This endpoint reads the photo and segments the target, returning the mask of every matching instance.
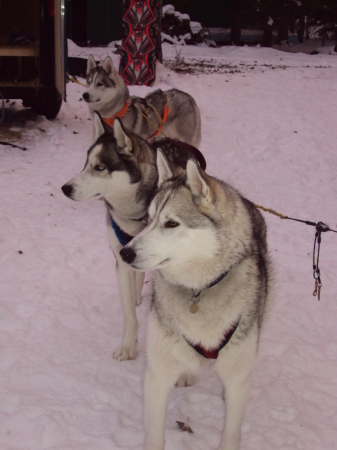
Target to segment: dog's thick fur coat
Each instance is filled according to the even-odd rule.
[[[200,113],[195,101],[190,95],[177,89],[171,89],[167,91],[157,90],[149,94],[144,98],[134,96],[130,97],[129,91],[123,79],[116,71],[110,57],[106,58],[102,66],[97,65],[93,57],[89,54],[87,66],[87,88],[82,97],[87,102],[92,118],[95,110],[104,118],[111,118],[123,109],[128,102],[128,107],[125,113],[121,118],[123,125],[129,130],[147,140],[156,133],[159,123],[156,112],[163,118],[165,104],[168,108],[169,113],[166,121],[158,135],[159,139],[165,136],[199,147],[201,137],[201,126]],[[149,122],[144,116],[148,116]]]
[[[155,148],[138,136],[126,129],[117,118],[112,128],[103,121],[97,112],[94,116],[95,132],[95,142],[88,151],[86,163],[82,172],[74,177],[62,187],[64,194],[71,199],[79,201],[94,199],[103,199],[107,207],[107,220],[109,241],[116,258],[117,275],[121,294],[124,320],[124,331],[121,345],[114,353],[114,358],[121,360],[134,359],[136,355],[137,329],[136,305],[141,304],[141,292],[145,274],[136,271],[123,261],[119,255],[122,245],[112,227],[111,219],[125,233],[130,236],[134,236],[146,226],[142,220],[147,214],[148,207],[156,189],[158,178]],[[190,155],[188,151],[179,148],[179,156],[186,161]],[[175,173],[182,173],[183,169],[175,164]],[[176,152],[174,147],[170,158],[174,161]]]
[[[165,445],[164,433],[165,417],[170,391],[181,375],[187,371],[196,374],[209,360],[199,354],[193,347],[199,345],[208,350],[218,348],[224,336],[238,322],[237,328],[226,346],[220,350],[213,366],[223,382],[225,391],[226,419],[220,450],[239,450],[241,427],[250,389],[250,380],[261,331],[270,301],[270,265],[267,249],[265,220],[253,204],[228,185],[202,172],[191,158],[187,164],[186,175],[175,177],[165,156],[158,151],[159,191],[149,206],[149,224],[121,252],[122,258],[137,270],[155,270],[153,298],[148,335],[148,365],[145,378],[145,404],[146,450],[163,450]],[[192,296],[200,292],[198,310],[194,315],[191,311]],[[220,280],[213,285],[214,280]]]

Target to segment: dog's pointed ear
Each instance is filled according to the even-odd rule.
[[[94,120],[95,136],[95,140],[96,140],[101,136],[106,133],[107,134],[111,134],[113,133],[113,129],[107,124],[105,122],[102,118],[98,111],[94,111]]]
[[[89,54],[87,62],[87,75],[97,66],[96,62],[93,56],[94,55]]]
[[[128,135],[127,130],[123,127],[122,123],[119,118],[116,118],[114,122],[113,129],[114,134],[117,144],[117,146],[121,149],[120,153],[128,154],[129,155],[133,153],[133,148],[132,141]]]
[[[193,159],[189,159],[187,163],[186,170],[186,184],[190,189],[193,196],[205,199],[209,203],[213,203],[213,194],[210,187],[201,174],[199,168],[197,164]]]
[[[116,71],[113,64],[110,56],[108,56],[105,60],[103,64],[103,68],[106,72],[108,76],[111,75],[115,75],[116,73]]]
[[[173,173],[171,169],[167,159],[163,152],[160,148],[158,148],[157,153],[157,165],[159,178],[158,181],[158,188],[160,188],[164,182],[168,180],[173,177]]]

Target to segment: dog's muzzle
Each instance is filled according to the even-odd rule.
[[[129,248],[125,247],[120,251],[120,253],[122,260],[128,264],[131,264],[134,260],[136,258],[136,254],[134,250],[130,247]]]
[[[63,188],[61,188],[64,194],[65,195],[70,198],[72,198],[72,194],[74,190],[72,186],[73,185],[70,185],[66,184],[61,187]]]
[[[88,102],[89,100],[89,93],[88,92],[84,92],[82,96],[85,101]]]

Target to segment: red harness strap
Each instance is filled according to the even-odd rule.
[[[184,335],[184,337],[188,344],[192,347],[200,354],[206,358],[211,359],[217,359],[219,353],[221,349],[225,347],[227,343],[228,343],[235,332],[239,324],[241,317],[238,320],[230,329],[226,331],[222,340],[216,349],[206,349],[202,346],[200,341],[200,343],[195,345],[188,341],[186,337]]]
[[[104,118],[104,122],[108,124],[110,126],[112,126],[116,117],[120,118],[123,117],[127,110],[129,105],[129,101],[127,101],[123,109],[111,117],[107,118]]]

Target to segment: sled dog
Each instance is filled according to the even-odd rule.
[[[123,260],[139,271],[155,269],[152,306],[150,316],[148,343],[148,364],[145,377],[145,450],[163,450],[165,445],[164,435],[165,417],[170,391],[182,373],[191,371],[194,375],[206,364],[211,364],[224,383],[226,418],[220,450],[239,450],[241,427],[250,389],[250,381],[261,330],[270,300],[270,264],[267,251],[265,220],[253,204],[228,185],[201,171],[193,159],[188,160],[185,175],[175,176],[164,154],[158,151],[157,162],[159,175],[158,192],[150,204],[148,226],[120,251]]]
[[[124,332],[121,345],[114,353],[114,358],[121,360],[134,359],[136,355],[137,330],[136,305],[141,304],[141,291],[144,279],[144,274],[133,269],[121,259],[119,253],[120,249],[145,227],[144,219],[147,214],[147,210],[157,185],[158,176],[156,164],[156,151],[155,144],[149,144],[143,139],[127,130],[118,118],[111,127],[104,122],[97,112],[94,119],[96,141],[88,151],[86,163],[82,172],[74,177],[62,187],[63,193],[71,199],[79,201],[94,199],[102,199],[106,202],[108,232],[110,244],[116,258],[117,276],[121,293],[124,319]],[[179,161],[175,159],[176,146],[171,145],[168,150],[170,159],[173,163],[176,173],[182,173],[186,167],[186,162],[190,155],[189,151],[179,148]],[[167,141],[157,141],[164,145]],[[181,164],[181,160],[185,161],[185,165]]]
[[[176,89],[165,91],[157,90],[149,94],[144,98],[130,96],[129,91],[123,79],[116,71],[110,57],[106,58],[102,66],[97,65],[92,55],[89,55],[87,65],[87,87],[82,98],[87,102],[91,116],[93,117],[94,111],[98,111],[111,126],[115,118],[119,117],[126,128],[146,139],[151,140],[157,137],[161,138],[167,136],[192,145],[198,147],[201,139],[201,123],[199,110],[193,98],[188,94]]]

